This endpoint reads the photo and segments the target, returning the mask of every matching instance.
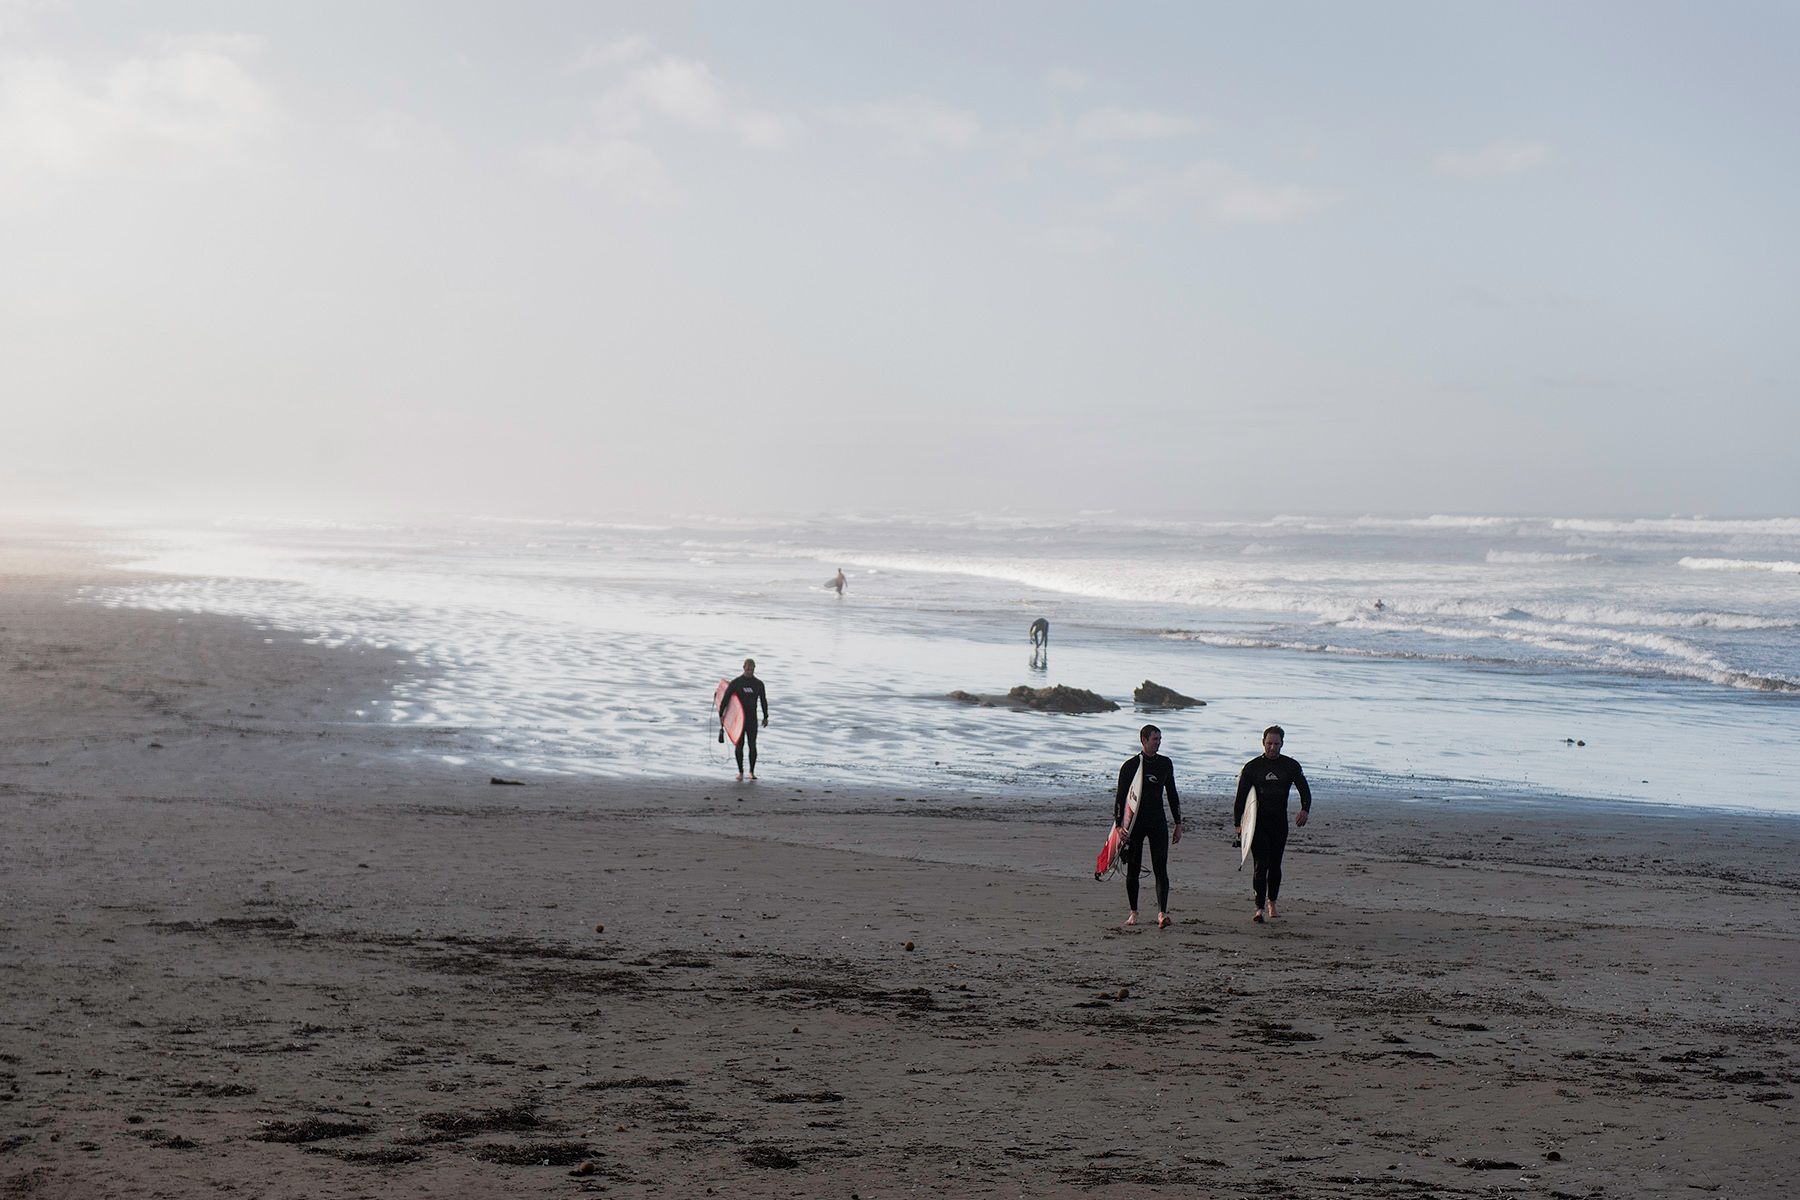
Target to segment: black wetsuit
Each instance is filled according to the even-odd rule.
[[[1251,854],[1254,861],[1253,884],[1258,909],[1277,899],[1281,881],[1281,862],[1288,835],[1287,801],[1291,788],[1298,788],[1302,811],[1310,812],[1311,800],[1310,789],[1298,762],[1284,755],[1273,757],[1260,755],[1246,763],[1240,774],[1234,806],[1234,826],[1240,826],[1250,789],[1256,787],[1258,808],[1256,825],[1251,842]]]
[[[1049,631],[1049,624],[1047,619],[1040,617],[1033,621],[1030,627],[1030,641],[1035,646],[1040,645],[1047,650]]]
[[[745,770],[745,751],[748,747],[749,772],[754,775],[757,759],[756,737],[757,727],[757,704],[761,705],[762,718],[766,721],[768,714],[768,705],[763,681],[745,673],[729,683],[727,693],[720,706],[721,720],[731,697],[737,696],[744,712],[744,734],[734,748],[739,773]]]
[[[1179,799],[1170,758],[1159,754],[1150,756],[1144,765],[1145,783],[1127,846],[1127,896],[1130,910],[1137,911],[1143,846],[1149,842],[1159,910],[1166,913],[1169,887],[1167,864],[1169,833],[1163,803],[1166,794],[1170,814],[1177,825],[1181,822]],[[1127,793],[1137,776],[1141,754],[1126,761],[1120,769],[1115,802],[1115,827],[1123,824]]]

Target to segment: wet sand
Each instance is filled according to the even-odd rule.
[[[1311,824],[1291,838],[1281,923],[1253,926],[1219,796],[1188,797],[1189,835],[1172,854],[1174,928],[1122,930],[1123,886],[1086,877],[1108,811],[1022,796],[1004,819],[952,792],[900,796],[829,785],[549,782],[493,787],[473,731],[372,726],[350,716],[411,667],[394,653],[324,649],[238,621],[108,610],[68,599],[105,575],[49,532],[13,538],[0,559],[0,896],[0,1196],[704,1195],[881,1197],[926,1190],[954,1195],[1494,1196],[1791,1195],[1795,1187],[1800,821],[1592,804],[1511,806],[1322,791]]]

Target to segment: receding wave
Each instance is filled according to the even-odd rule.
[[[1800,561],[1777,560],[1773,561],[1740,559],[1683,557],[1677,565],[1692,570],[1743,571],[1756,570],[1787,574],[1800,574]]]

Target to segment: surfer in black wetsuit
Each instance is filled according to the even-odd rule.
[[[1149,843],[1158,902],[1158,928],[1166,928],[1172,923],[1167,913],[1169,884],[1167,872],[1168,845],[1181,837],[1180,803],[1170,759],[1158,753],[1162,732],[1154,725],[1145,725],[1140,732],[1142,753],[1127,760],[1120,768],[1115,801],[1115,827],[1123,827],[1127,795],[1142,762],[1144,783],[1127,847],[1126,889],[1130,913],[1125,924],[1137,924],[1139,881],[1143,849]],[[1165,818],[1163,803],[1165,793],[1173,823],[1172,832]]]
[[[1302,808],[1295,818],[1296,828],[1307,824],[1311,803],[1310,789],[1298,761],[1281,754],[1285,734],[1280,726],[1270,726],[1263,735],[1264,753],[1246,763],[1240,774],[1234,806],[1234,825],[1240,831],[1250,789],[1256,788],[1257,814],[1250,849],[1254,861],[1253,884],[1257,908],[1252,920],[1278,919],[1276,904],[1281,882],[1281,861],[1288,836],[1287,805],[1290,788],[1298,788]]]
[[[1037,666],[1041,657],[1046,665],[1049,634],[1049,624],[1046,618],[1038,617],[1030,624],[1028,634],[1033,651],[1032,656],[1032,665]]]
[[[740,782],[745,776],[745,752],[748,747],[749,779],[756,780],[755,770],[757,759],[756,735],[757,729],[756,716],[758,702],[761,706],[761,725],[766,728],[768,721],[768,705],[763,682],[755,677],[755,659],[745,659],[742,674],[731,682],[720,705],[719,716],[723,721],[726,706],[734,695],[739,699],[744,715],[743,735],[734,747]]]

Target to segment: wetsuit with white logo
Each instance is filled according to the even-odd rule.
[[[757,704],[761,705],[762,718],[766,721],[768,714],[768,705],[763,681],[745,673],[729,683],[727,694],[720,704],[720,716],[723,720],[725,708],[732,696],[738,697],[744,713],[743,735],[734,748],[737,766],[741,774],[745,768],[745,751],[748,746],[749,772],[754,775],[757,759],[756,736],[757,727]]]
[[[1281,862],[1288,835],[1287,803],[1290,789],[1298,788],[1303,812],[1310,812],[1311,798],[1309,786],[1298,762],[1284,755],[1273,757],[1261,755],[1246,763],[1240,774],[1234,806],[1234,826],[1240,826],[1251,787],[1256,789],[1258,808],[1256,826],[1252,837],[1251,852],[1254,862],[1253,884],[1258,908],[1277,899],[1281,881]]]
[[[1123,824],[1127,793],[1135,779],[1141,759],[1144,767],[1144,785],[1127,847],[1126,889],[1130,910],[1137,911],[1142,854],[1145,843],[1149,843],[1156,886],[1159,912],[1167,912],[1169,886],[1167,864],[1169,833],[1163,805],[1165,795],[1175,824],[1181,823],[1179,799],[1170,758],[1159,754],[1146,757],[1140,754],[1126,761],[1120,768],[1115,804],[1115,827]]]

